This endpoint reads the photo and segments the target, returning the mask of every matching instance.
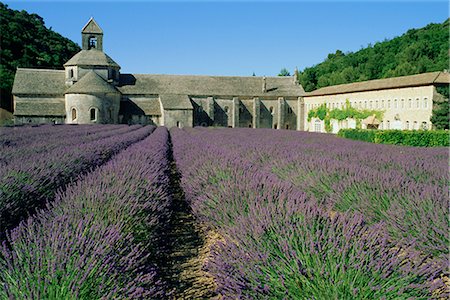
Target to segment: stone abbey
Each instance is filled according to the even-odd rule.
[[[83,124],[100,123],[151,124],[170,127],[214,126],[287,129],[325,132],[323,120],[307,118],[308,112],[322,104],[332,108],[341,107],[347,102],[361,109],[379,109],[385,111],[383,120],[378,120],[376,125],[386,129],[426,129],[431,127],[430,118],[434,100],[441,100],[442,96],[436,92],[436,87],[450,84],[450,75],[446,72],[437,72],[333,86],[306,93],[295,77],[255,77],[168,75],[140,74],[124,74],[120,72],[120,66],[103,51],[103,31],[92,17],[82,29],[82,50],[64,64],[64,70],[49,70],[17,68],[13,87],[15,123],[54,123]],[[333,122],[333,131],[354,126],[351,122]]]

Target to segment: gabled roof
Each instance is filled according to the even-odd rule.
[[[67,88],[66,94],[86,94],[107,93],[119,93],[113,86],[108,83],[101,77],[93,71],[89,71],[87,74],[82,77],[79,81],[74,84],[68,89]]]
[[[67,66],[104,66],[115,67],[120,68],[120,66],[110,57],[102,51],[94,48],[89,50],[82,50],[76,54],[68,61],[64,64],[65,68]]]
[[[189,98],[187,95],[171,94],[162,94],[159,96],[163,109],[169,109],[167,110],[174,109],[193,109],[192,103],[191,103]]]
[[[32,94],[39,95],[63,95],[65,91],[65,70],[52,70],[32,69],[18,68],[16,72],[12,92],[15,95],[21,95],[19,94],[28,95]]]
[[[16,101],[14,115],[17,116],[65,116],[65,98],[26,98]]]
[[[127,74],[121,74],[120,81],[118,88],[123,94],[135,95],[144,94],[167,94],[209,96],[283,96],[301,96],[305,93],[301,85],[295,85],[292,77],[266,77],[266,92],[262,92],[263,82],[262,77],[214,76],[173,75]]]
[[[100,27],[96,22],[92,16],[84,27],[83,26],[82,33],[88,33],[103,34],[103,30]]]
[[[346,93],[366,91],[387,89],[420,86],[438,84],[450,84],[450,74],[445,72],[430,72],[428,73],[398,77],[374,80],[337,85],[321,88],[311,92],[306,93],[305,97],[337,94]]]
[[[133,97],[129,97],[127,101],[120,101],[120,107],[119,114],[124,115],[126,114],[131,115],[161,115],[160,102],[158,98]]]

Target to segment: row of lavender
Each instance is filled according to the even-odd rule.
[[[217,244],[207,268],[217,280],[219,292],[227,298],[326,299],[405,299],[410,298],[427,299],[437,295],[445,296],[449,292],[442,278],[447,270],[448,260],[442,247],[432,245],[448,237],[448,225],[431,232],[426,231],[431,227],[424,224],[422,241],[415,242],[409,231],[421,229],[410,225],[408,220],[397,219],[400,239],[387,221],[401,213],[392,211],[402,205],[416,205],[416,195],[431,195],[427,200],[436,205],[442,203],[442,187],[447,178],[440,165],[446,157],[444,149],[415,149],[414,156],[410,148],[367,144],[330,137],[326,135],[243,129],[235,130],[175,129],[171,131],[174,148],[174,156],[182,176],[182,186],[195,214],[223,236],[223,241]],[[428,216],[442,225],[446,219],[446,213],[440,215],[439,209],[417,212],[425,206],[403,210],[416,212],[417,222],[428,223]],[[343,200],[347,196],[338,189],[340,183],[356,188],[350,198]],[[414,185],[411,189],[390,185],[390,180],[401,180]],[[349,206],[354,205],[353,200],[358,204],[353,207],[338,206],[339,201],[347,201]],[[378,200],[389,207],[375,207]],[[384,213],[377,217],[370,211],[380,211]],[[396,188],[392,194],[384,194],[390,188]],[[362,193],[358,184],[366,185]],[[364,207],[362,203],[371,203],[372,207]],[[383,174],[388,174],[388,179],[383,179]],[[427,194],[429,185],[433,187]]]
[[[0,299],[132,299],[167,298],[163,286],[158,280],[157,271],[154,266],[155,259],[158,255],[155,245],[159,244],[166,221],[170,216],[171,198],[169,192],[168,132],[166,128],[159,128],[144,140],[131,146],[116,156],[105,165],[88,174],[77,182],[72,184],[62,193],[58,193],[55,200],[45,209],[16,228],[8,234],[8,246],[4,242],[0,255]]]
[[[9,147],[13,150],[2,151],[2,156],[6,158],[6,153],[21,153],[21,157],[14,154],[11,160],[0,168],[0,238],[6,230],[12,228],[34,211],[53,198],[58,188],[62,188],[78,176],[87,172],[104,163],[121,150],[134,143],[145,138],[153,131],[155,127],[128,126],[108,127],[98,126],[92,129],[80,126],[75,129],[69,126],[58,126],[56,135],[46,134],[43,143],[38,135],[27,137],[32,140],[31,144],[17,140],[15,146]],[[46,130],[52,132],[54,128],[49,126]],[[67,135],[63,135],[63,129],[67,129]],[[28,139],[22,136],[23,141]]]
[[[53,151],[65,146],[69,146],[86,143],[135,130],[138,127],[110,125],[104,125],[99,127],[90,125],[78,125],[76,126],[44,126],[36,128],[34,134],[32,134],[33,131],[28,132],[29,128],[25,127],[22,133],[21,128],[6,128],[7,130],[1,129],[0,144],[0,165],[4,166],[15,163],[19,160],[29,159],[38,154]]]
[[[224,130],[217,135],[215,131],[197,129],[205,139],[213,141],[216,146],[225,149],[231,155],[242,157],[251,164],[293,184],[322,206],[332,211],[349,212],[360,212],[368,223],[385,222],[391,236],[400,242],[409,243],[412,238],[416,240],[415,247],[424,253],[438,257],[447,257],[450,231],[447,218],[448,188],[448,164],[449,154],[447,148],[429,148],[405,147],[356,142],[321,134],[292,132],[275,133],[271,130],[252,131],[247,129],[241,129],[236,131]]]

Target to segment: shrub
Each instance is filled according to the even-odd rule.
[[[449,132],[444,130],[434,131],[412,131],[390,130],[375,130],[353,129],[341,129],[338,134],[338,136],[351,139],[377,143],[380,144],[390,144],[410,146],[430,147],[443,146],[449,146]]]
[[[375,131],[373,130],[353,129],[342,129],[338,132],[338,136],[355,140],[359,140],[369,142],[374,142],[375,140]]]

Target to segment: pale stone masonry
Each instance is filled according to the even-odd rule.
[[[433,72],[415,75],[353,83],[327,87],[304,94],[305,115],[304,122],[305,131],[314,131],[325,132],[324,122],[313,117],[308,123],[307,116],[309,111],[316,108],[322,104],[326,104],[329,109],[345,107],[347,100],[352,107],[359,109],[377,110],[385,112],[378,128],[383,129],[400,129],[407,130],[430,129],[432,125],[430,119],[432,114],[433,102],[442,100],[443,96],[437,92],[436,87],[441,86],[448,86],[450,82],[450,74],[447,72]],[[341,128],[347,128],[354,127],[356,124],[347,120],[339,124],[333,123],[333,133],[335,133]]]
[[[436,86],[450,83],[449,73],[439,72],[329,87],[306,93],[295,77],[255,77],[136,74],[121,74],[119,65],[103,51],[103,31],[92,17],[82,29],[82,50],[64,64],[64,70],[17,69],[13,88],[14,104],[14,119],[17,124],[23,123],[114,124],[118,123],[133,124],[150,124],[171,127],[213,126],[288,129],[293,130],[324,131],[323,121],[315,120],[307,121],[308,111],[324,102],[330,107],[341,106],[347,98],[351,104],[361,108],[377,108],[385,111],[381,126],[385,128],[416,129],[421,126],[429,128],[433,99],[443,97],[436,92]],[[351,123],[335,125],[334,131]]]

